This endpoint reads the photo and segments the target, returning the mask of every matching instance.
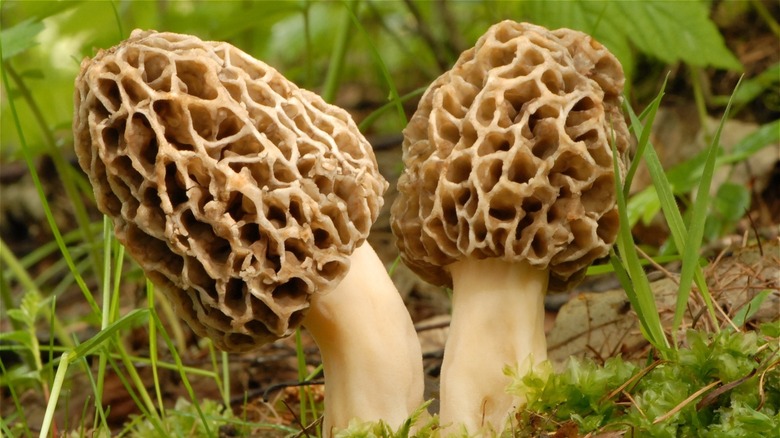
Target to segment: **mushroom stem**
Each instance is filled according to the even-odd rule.
[[[500,434],[511,414],[523,400],[506,392],[510,379],[503,372],[504,367],[530,365],[529,355],[535,364],[547,358],[544,324],[544,295],[547,289],[548,272],[533,267],[525,262],[509,262],[499,259],[483,259],[467,258],[449,265],[453,281],[452,318],[441,370],[440,424],[452,433],[454,427],[465,426],[470,435],[478,433],[486,427]]]
[[[346,427],[352,418],[367,421],[383,420],[394,428],[398,428],[423,401],[423,370],[420,344],[410,316],[384,265],[367,242],[351,254],[351,266],[346,276],[335,289],[324,295],[317,295],[312,301],[312,306],[303,324],[313,337],[320,350],[324,369],[326,398],[323,434],[328,438],[334,431]]]

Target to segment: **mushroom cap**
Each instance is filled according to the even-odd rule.
[[[135,30],[127,41],[83,61],[75,85],[74,139],[79,163],[88,175],[100,210],[112,218],[117,237],[155,285],[169,297],[184,320],[201,336],[208,336],[224,351],[245,351],[290,334],[304,319],[312,294],[327,292],[341,280],[349,268],[349,255],[364,241],[382,205],[387,183],[380,174],[371,148],[347,112],[324,102],[319,96],[295,86],[274,69],[225,42],[206,42],[188,35]]]
[[[589,264],[607,254],[616,237],[619,226],[610,140],[615,139],[621,169],[630,138],[620,106],[624,76],[618,60],[603,46],[584,33],[568,29],[551,31],[536,25],[504,21],[492,26],[478,41],[475,47],[464,52],[451,70],[438,77],[427,90],[404,133],[403,154],[405,169],[398,182],[399,195],[393,205],[391,223],[403,261],[425,280],[437,285],[452,285],[447,265],[465,258],[498,258],[510,261],[524,260],[539,269],[550,269],[549,290],[566,290],[582,279]]]

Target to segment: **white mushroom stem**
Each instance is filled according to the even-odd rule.
[[[364,243],[351,255],[351,266],[346,276],[335,289],[324,295],[317,296],[312,302],[312,307],[303,323],[314,338],[320,350],[324,368],[326,401],[323,431],[325,437],[332,436],[334,431],[346,427],[352,418],[367,421],[383,420],[396,429],[423,401],[423,370],[420,344],[410,316],[397,290],[388,275],[385,267],[368,243]]]
[[[475,259],[471,258],[448,265],[453,281],[452,318],[441,370],[440,405],[440,424],[454,433],[463,424],[471,436],[491,427],[494,432],[500,433],[512,413],[523,400],[505,392],[511,379],[502,372],[505,366],[515,367],[530,364],[527,358],[532,355],[534,364],[544,360],[547,356],[544,326],[544,295],[547,289],[548,271],[537,269],[524,262],[509,262],[498,259]]]

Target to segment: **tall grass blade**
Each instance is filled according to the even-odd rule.
[[[118,351],[119,357],[128,373],[133,385],[140,397],[149,419],[160,431],[166,431],[165,425],[159,413],[155,410],[155,406],[153,401],[130,356],[122,342],[112,342],[112,344]],[[163,435],[168,435],[167,431]]]
[[[385,81],[389,88],[390,97],[390,101],[394,102],[400,119],[405,126],[407,121],[405,113],[399,93],[388,68],[366,30],[362,24],[350,3],[345,3],[354,25],[360,30],[369,46],[374,61],[379,68]]]
[[[96,381],[91,369],[90,365],[86,359],[82,357],[79,362],[89,382],[95,397],[94,403],[97,414],[95,415],[93,423],[93,429],[99,430],[98,427],[98,421],[103,430],[109,430],[106,411],[103,407],[102,402],[102,396],[98,395],[102,393],[102,389],[103,381]],[[101,354],[99,359],[104,359],[105,355]]]
[[[335,43],[321,94],[322,98],[328,103],[332,103],[338,91],[341,74],[345,61],[351,30],[350,20],[351,12],[349,5],[345,4],[339,21],[338,32],[335,39]]]
[[[152,308],[151,315],[154,324],[165,342],[173,358],[175,364],[183,383],[192,403],[196,410],[208,437],[212,437],[216,436],[213,431],[209,428],[208,422],[201,408],[199,401],[187,376],[186,369],[178,352],[173,342],[164,327],[156,312]],[[149,288],[153,288],[152,284],[148,283]],[[216,378],[215,373],[210,374]]]
[[[631,163],[625,177],[624,188],[624,197],[628,198],[630,192],[633,179],[641,160],[639,158],[643,156],[648,144],[652,129],[644,129],[641,136],[638,141],[634,160]],[[668,74],[661,88],[661,90],[646,109],[642,113],[647,115],[642,122],[647,126],[653,126],[654,120],[661,101],[663,97],[668,78]]]
[[[31,437],[32,433],[30,429],[30,425],[27,419],[18,394],[12,379],[8,384],[7,388],[16,409],[16,413],[19,417],[20,423],[24,428],[25,436]],[[0,375],[7,377],[9,376],[8,370],[2,360],[0,360]],[[4,422],[1,415],[0,417],[0,426],[6,427]],[[7,436],[11,437],[10,430],[7,434]]]
[[[57,241],[49,241],[36,248],[20,259],[20,263],[25,269],[29,269],[44,259],[50,256],[59,250]],[[63,242],[68,246],[72,246],[75,242],[83,241],[82,236],[82,230],[78,229],[63,234]],[[93,236],[101,231],[102,224],[99,222],[93,222],[90,226],[89,231]],[[75,247],[72,251],[76,253]],[[64,259],[62,262],[65,263]]]
[[[98,249],[98,243],[88,231],[91,223],[82,195],[74,181],[83,178],[70,164],[62,152],[64,148],[58,147],[57,141],[52,129],[46,121],[40,108],[26,84],[23,77],[16,72],[9,61],[4,61],[3,66],[4,78],[6,73],[12,77],[20,94],[26,102],[44,137],[47,150],[47,155],[51,158],[57,172],[62,188],[72,207],[74,215],[83,239],[89,246],[94,269],[99,273],[99,263],[100,257]],[[20,141],[26,157],[29,153],[26,143]],[[92,196],[92,192],[88,191],[85,195]],[[10,106],[14,99],[9,99]],[[31,166],[29,171],[34,172]],[[29,167],[32,162],[27,162]],[[42,198],[41,202],[45,202]]]
[[[422,96],[427,89],[427,87],[420,87],[402,96],[397,100],[394,99],[384,104],[372,112],[364,119],[360,123],[358,127],[361,132],[366,132],[380,116],[384,114],[389,109],[404,103],[418,96]]]
[[[618,154],[614,140],[611,144],[613,155],[613,166],[616,183],[616,194],[620,219],[619,234],[617,240],[617,245],[622,259],[625,264],[625,273],[620,267],[620,263],[615,263],[615,269],[619,274],[619,279],[627,285],[626,292],[637,314],[645,336],[664,356],[667,354],[669,347],[657,309],[652,291],[637,254],[628,222],[626,200],[624,195],[618,162]]]
[[[116,24],[119,35],[119,40],[125,39],[125,34],[122,22],[119,11],[114,0],[109,0],[113,11]]]
[[[100,314],[100,310],[92,297],[86,284],[76,267],[64,241],[61,233],[53,215],[38,174],[33,158],[30,153],[17,111],[15,106],[14,99],[10,98],[8,100],[9,107],[19,139],[23,155],[44,211],[50,230],[51,230],[63,256],[67,261],[77,283],[91,308],[96,314]],[[6,90],[11,90],[10,84],[8,79],[7,68],[2,69],[2,80]],[[0,59],[2,56],[2,50],[0,47]]]
[[[120,331],[136,326],[143,320],[149,317],[149,313],[148,309],[133,309],[124,316],[113,322],[94,336],[77,346],[73,351],[72,360],[75,360],[93,353],[98,348],[102,347],[104,343],[111,341],[111,338]]]
[[[157,398],[158,408],[161,416],[166,417],[159,377],[157,362],[158,358],[157,339],[156,324],[151,323],[148,324],[149,340],[149,359],[150,357],[155,394]],[[155,291],[151,282],[147,278],[146,282],[147,304],[151,316],[154,315],[155,311],[154,305],[155,301]]]
[[[132,399],[136,406],[144,417],[147,417],[159,436],[166,437],[169,435],[164,429],[162,423],[155,413],[148,410],[148,405],[143,402],[136,393],[136,389],[121,371],[123,368],[113,357],[109,357],[109,362],[123,386]],[[141,416],[137,417],[137,421],[141,421]],[[121,353],[118,358],[122,360]],[[126,366],[123,367],[127,370]]]
[[[223,400],[225,407],[229,409],[231,405],[230,373],[228,353],[222,350],[220,353],[222,373],[222,386]]]
[[[676,332],[682,321],[683,317],[691,291],[695,269],[699,268],[698,259],[710,203],[710,188],[714,172],[716,159],[720,148],[720,137],[724,125],[729,116],[732,103],[730,98],[708,150],[704,168],[692,209],[689,229],[684,249],[682,251],[682,264],[673,325],[673,334]],[[708,291],[702,291],[705,300],[711,301]],[[739,89],[739,81],[735,89]]]
[[[306,381],[307,375],[307,370],[306,357],[302,341],[301,330],[299,327],[295,333],[295,340],[297,365],[298,381],[302,383]],[[312,398],[309,395],[309,389],[305,385],[301,385],[298,390],[299,393],[300,409],[299,415],[301,424],[308,424],[308,410],[310,406],[309,400]]]
[[[42,438],[46,438],[49,434],[57,404],[64,380],[66,375],[70,360],[70,356],[68,352],[64,352],[60,357],[59,363],[44,416],[39,437]]]
[[[664,216],[670,230],[673,241],[678,251],[682,252],[685,246],[687,230],[675,198],[672,187],[667,178],[663,168],[652,144],[648,141],[642,157],[648,169],[659,199]],[[694,269],[694,280],[705,300],[709,316],[713,322],[717,321],[707,285],[700,267],[697,265]],[[624,107],[631,120],[630,126],[636,137],[641,138],[644,130],[650,128],[644,128],[631,107],[625,102]],[[676,330],[673,334],[676,340]]]
[[[102,311],[101,330],[106,329],[111,322],[111,311],[112,295],[111,280],[112,244],[113,236],[112,229],[109,218],[104,215],[103,222],[103,252],[104,256],[102,292]],[[105,424],[105,413],[102,406],[103,394],[107,361],[107,353],[105,349],[101,349],[98,360],[97,381],[95,389],[95,406],[101,419]],[[88,373],[91,379],[91,373]]]

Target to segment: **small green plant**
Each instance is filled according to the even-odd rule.
[[[127,436],[140,438],[147,437],[163,438],[172,436],[179,437],[213,436],[216,432],[219,436],[248,436],[252,429],[252,424],[237,419],[228,408],[216,400],[203,400],[197,407],[184,399],[179,399],[173,408],[167,410],[166,422],[166,430],[162,434],[149,420],[147,416],[133,416],[128,423],[124,432]]]
[[[588,360],[571,359],[561,373],[552,373],[549,363],[538,367],[526,376],[515,376],[515,382],[508,390],[518,394],[525,394],[528,401],[526,407],[518,412],[515,436],[535,436],[558,430],[568,424],[582,435],[593,432],[624,431],[627,436],[696,436],[721,437],[776,436],[780,431],[780,344],[777,335],[780,329],[780,322],[762,325],[760,332],[741,333],[726,330],[713,335],[689,330],[686,339],[686,346],[677,350],[667,359],[653,360],[648,366],[641,366],[611,357],[602,366]]]
[[[370,438],[391,437],[396,438],[425,437],[435,435],[438,427],[438,418],[430,416],[427,412],[430,401],[420,406],[397,430],[393,430],[389,425],[382,421],[374,422],[362,422],[358,420],[353,420],[347,428],[336,433],[335,438],[341,438],[353,437],[356,438]]]

